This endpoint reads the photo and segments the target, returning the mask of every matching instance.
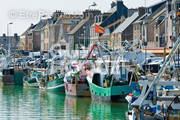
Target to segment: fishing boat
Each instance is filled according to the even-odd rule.
[[[23,85],[23,77],[28,74],[28,71],[30,70],[26,69],[21,69],[23,68],[20,69],[12,67],[7,68],[5,69],[4,67],[2,74],[2,81],[3,85]]]
[[[102,60],[104,59],[98,60],[96,62],[96,67],[90,71],[87,71],[88,76],[87,77],[88,82],[90,87],[91,95],[93,101],[103,101],[108,102],[113,101],[126,102],[125,97],[128,94],[132,92],[132,89],[137,87],[137,85],[135,81],[137,80],[135,75],[133,71],[131,70],[130,69],[130,63],[128,60],[122,59],[122,57],[123,56],[119,55],[115,58],[115,62],[111,61],[111,59],[109,60]]]
[[[63,81],[64,79],[64,75],[55,73],[55,74],[48,75],[42,76],[39,80],[39,87],[41,90],[45,90],[53,92],[60,92],[64,93],[65,89],[64,91],[64,81]]]
[[[83,97],[90,97],[91,93],[90,92],[89,85],[87,79],[87,75],[86,70],[90,70],[94,64],[94,61],[96,61],[96,56],[97,55],[93,54],[99,52],[99,49],[97,44],[94,44],[91,49],[87,56],[83,58],[79,58],[77,61],[73,61],[71,64],[71,66],[70,71],[65,74],[64,82],[65,84],[65,89],[66,95],[72,96]]]
[[[33,85],[33,83],[36,87],[37,86],[37,84],[40,89],[41,90],[45,91],[60,92],[64,92],[64,83],[63,78],[64,80],[64,76],[65,75],[61,74],[61,72],[56,69],[53,63],[53,60],[50,59],[50,51],[48,51],[48,55],[46,59],[42,60],[43,59],[39,59],[39,63],[38,63],[40,67],[41,68],[33,68],[35,72],[31,74],[34,74],[35,76],[33,79],[32,75],[29,80],[30,80],[31,84],[29,85]],[[41,56],[40,54],[41,58],[43,58],[42,54]],[[36,72],[37,71],[39,72]]]
[[[76,61],[72,61],[72,62],[69,69],[70,69],[70,71],[66,73],[64,78],[65,88],[66,95],[72,96],[83,97],[90,97],[91,93],[90,95],[89,85],[86,76],[87,78],[87,75],[86,70],[90,70],[92,66],[94,60],[95,62],[96,58],[92,53],[96,50],[99,51],[99,47],[98,49],[97,44],[94,44],[91,49],[87,56],[88,57],[80,58]]]
[[[33,87],[38,88],[39,86],[38,80],[41,78],[42,74],[42,72],[38,71],[31,71],[31,74],[29,75],[24,76],[23,80],[25,88],[26,87]]]
[[[66,95],[73,96],[85,97],[89,97],[90,95],[89,87],[86,77],[87,75],[85,71],[86,68],[81,69],[81,64],[78,62],[74,63],[72,63],[72,69],[74,70],[69,71],[71,72],[66,73],[64,78],[65,88]],[[88,65],[84,64],[83,63],[83,67],[88,67]]]
[[[137,78],[134,71],[135,71],[135,67],[132,67],[131,69],[131,65],[129,60],[124,59],[124,54],[125,52],[123,48],[119,51],[114,51],[112,52],[108,50],[105,46],[100,43],[98,43],[99,58],[95,61],[95,63],[94,68],[89,71],[86,71],[88,75],[87,78],[88,82],[90,87],[91,97],[93,101],[103,101],[107,102],[114,101],[126,102],[125,97],[128,94],[134,89],[138,88],[138,84],[136,82]],[[105,53],[100,52],[102,51],[106,51],[104,50],[108,51]],[[108,55],[105,54],[108,52]]]
[[[6,62],[6,50],[1,47],[3,46],[0,46],[0,70],[2,70],[3,69]]]
[[[133,94],[129,98],[129,104],[131,107],[131,113],[132,119],[168,119],[166,120],[173,119],[179,119],[180,105],[180,98],[179,94],[180,92],[179,88],[180,84],[179,79],[179,67],[177,67],[176,62],[175,55],[179,54],[178,50],[180,47],[180,37],[178,37],[171,51],[163,63],[162,67],[160,69],[157,74],[152,78],[154,79],[141,80],[140,83],[142,89],[141,94],[135,97]]]

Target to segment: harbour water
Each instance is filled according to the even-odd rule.
[[[127,111],[128,105],[125,103],[96,103],[91,101],[91,98],[83,98],[69,97],[61,93],[53,93],[42,91],[38,89],[23,88],[22,86],[1,86],[0,89],[0,119],[6,120],[39,120],[50,119],[55,120],[53,119],[78,120],[126,120],[127,118]]]

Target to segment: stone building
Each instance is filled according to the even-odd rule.
[[[125,19],[126,20],[122,23],[112,32],[109,44],[109,48],[112,50],[116,50],[121,48],[121,45],[123,45],[123,42],[127,40],[128,41],[131,43],[133,42],[133,24],[132,24],[139,16],[138,12],[134,12],[136,13],[133,13],[133,15]]]
[[[43,28],[47,23],[47,20],[40,20],[38,24],[36,24],[34,28],[30,30],[30,31],[28,35],[30,39],[29,40],[30,42],[32,38],[33,47],[32,45],[32,51],[35,52],[40,51],[41,47],[41,41],[42,43],[41,39],[42,35],[41,37],[41,32]]]
[[[154,13],[147,17],[148,21],[147,26],[146,24],[147,28],[147,48],[151,48],[154,47],[154,48],[162,46],[163,47],[162,43],[163,45],[165,41],[165,35],[162,34],[165,34],[165,27],[163,30],[162,27],[165,25],[161,23],[164,22],[165,16],[165,6],[163,6],[160,8],[155,12]],[[158,30],[160,27],[161,29],[161,32],[158,31]],[[160,43],[160,38],[161,40],[161,46]]]
[[[15,53],[18,49],[18,45],[20,38],[18,35],[18,34],[15,33],[14,36],[6,36],[6,34],[4,34],[1,36],[0,37],[0,44],[4,49],[8,51],[9,47],[9,42],[10,44],[10,49],[11,53]]]
[[[162,1],[158,3],[151,6],[147,7],[146,11],[147,11],[143,16],[136,20],[133,24],[133,28],[134,30],[133,35],[133,39],[140,39],[143,43],[145,49],[146,47],[146,50],[141,50],[144,51],[154,53],[154,54],[162,56],[164,53],[164,49],[172,47],[172,39],[171,41],[172,33],[172,16],[171,5],[166,1]],[[166,50],[169,51],[169,49]]]
[[[45,42],[43,40],[44,35],[43,37],[42,32],[44,28],[47,24],[50,24],[56,21],[58,17],[63,15],[64,13],[60,11],[55,11],[50,19],[42,19],[36,24],[35,25],[31,24],[31,26],[20,36],[20,40],[19,45],[21,46],[20,48],[21,50],[30,51],[37,52],[35,51],[40,51],[40,48],[43,47],[41,43]]]
[[[57,41],[55,46],[53,47],[56,47],[57,43],[60,45],[60,49],[69,49],[69,43],[68,39],[69,41],[68,37],[69,37],[68,35],[71,31],[72,30],[76,27],[83,18],[83,16],[81,15],[77,15],[67,14],[62,17],[59,17],[58,22],[57,20],[56,25],[60,26],[59,27],[59,32],[57,37],[58,39],[58,41]]]
[[[32,51],[33,49],[33,43],[32,39],[33,41],[31,30],[32,29],[36,26],[32,24],[31,25],[20,37],[19,46],[19,50],[28,51]]]
[[[84,18],[78,23],[80,24],[78,24],[72,29],[68,35],[69,39],[69,49],[73,50],[77,50],[82,48],[82,47],[86,48],[90,46],[90,26],[94,23],[94,19],[97,17],[101,16],[101,11],[97,10],[85,10],[83,13]]]
[[[106,47],[109,48],[110,46],[109,47],[111,40],[111,34],[118,26],[119,25],[127,18],[128,14],[128,8],[124,5],[122,0],[117,0],[117,2],[112,2],[111,5],[111,9],[106,13],[102,14],[102,18],[101,21],[96,20],[92,26],[91,27],[91,44],[93,44],[97,42],[98,41],[99,41],[103,42]],[[99,34],[95,33],[95,24],[96,24],[104,28],[105,29],[105,33],[103,34]],[[99,22],[96,22],[97,21]]]
[[[155,47],[155,40],[157,35],[155,35],[156,29],[159,29],[160,31],[159,26],[161,29],[161,33],[162,33],[163,32],[162,25],[165,25],[163,24],[159,24],[164,21],[165,11],[165,1],[163,1],[153,5],[146,8],[146,13],[137,19],[133,24],[133,39],[138,39],[142,40],[145,46],[147,45],[148,46],[152,48],[154,45]],[[163,35],[161,34],[161,38],[162,38]]]
[[[99,41],[104,42],[107,44],[107,39],[109,39],[109,36],[105,36],[105,35],[102,37],[101,38],[99,33],[95,33],[95,25],[99,25],[99,27],[101,23],[113,13],[103,13],[102,15],[95,17],[94,22],[95,23],[91,25],[90,32],[90,46],[94,45],[95,44]],[[104,31],[107,32],[104,34],[108,34],[110,32],[108,30],[110,29],[108,29]]]

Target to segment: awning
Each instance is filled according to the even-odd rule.
[[[140,51],[144,52],[156,54],[164,54],[164,51],[165,49],[143,49]],[[166,54],[169,54],[171,50],[169,47],[168,49],[166,49]]]

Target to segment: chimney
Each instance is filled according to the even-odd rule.
[[[124,5],[122,0],[117,0],[117,4],[116,2],[117,8],[118,10],[122,10],[122,8]]]
[[[17,37],[19,35],[16,33],[14,33],[14,37]]]
[[[126,17],[128,16],[128,9],[124,4],[122,0],[117,0],[117,8],[118,14],[122,15]]]
[[[143,16],[145,13],[145,8],[144,7],[140,7],[139,6],[138,11],[139,16]]]
[[[3,37],[6,37],[6,34],[4,32]]]
[[[123,1],[121,0],[117,0],[117,4],[119,2],[123,3]]]
[[[112,0],[111,7],[112,8],[114,8],[116,5],[117,4],[113,1]]]

